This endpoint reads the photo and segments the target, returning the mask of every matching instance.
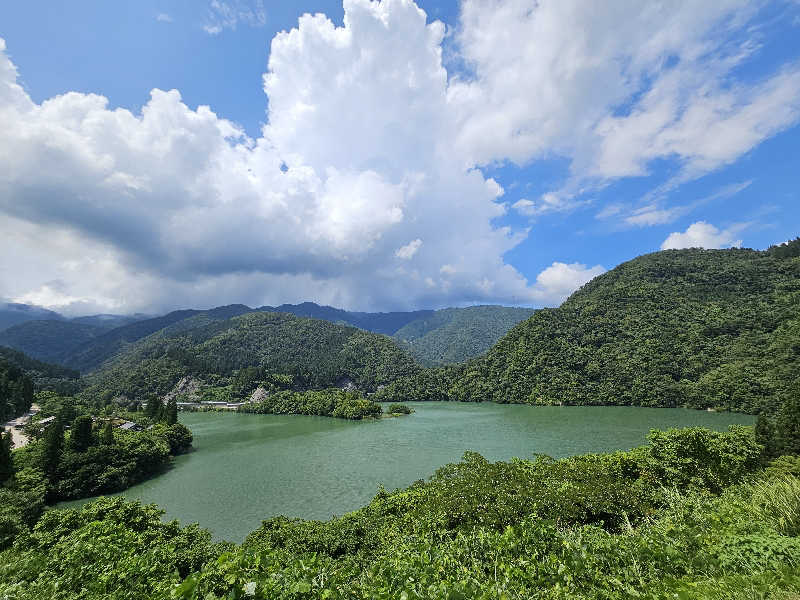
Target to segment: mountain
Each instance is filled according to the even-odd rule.
[[[0,344],[19,350],[34,358],[47,362],[60,363],[81,346],[103,334],[104,328],[72,321],[48,320],[33,320],[12,326],[5,330],[0,332]]]
[[[204,316],[209,322],[247,313],[253,310],[243,305],[230,305],[211,309],[206,311],[189,309],[175,311],[162,316],[134,322],[111,330],[83,344],[64,359],[64,364],[85,373],[95,369],[104,362],[120,353],[129,345],[169,326],[191,317]]]
[[[411,353],[417,361],[426,366],[432,366],[459,363],[483,354],[515,325],[531,316],[535,310],[526,308],[495,306],[475,306],[463,308],[449,308],[436,311],[429,316],[416,319],[395,332],[393,338]]]
[[[399,330],[413,321],[433,315],[434,310],[422,310],[406,312],[369,313],[365,312],[352,312],[327,306],[323,306],[310,302],[306,302],[299,304],[283,304],[276,307],[264,306],[255,310],[266,312],[280,312],[293,314],[297,316],[326,320],[335,323],[345,324],[369,331],[391,336]]]
[[[49,319],[56,320],[61,320],[65,318],[57,313],[37,306],[17,303],[0,303],[0,331],[12,326],[28,321]]]
[[[91,315],[72,318],[71,322],[80,324],[93,326],[104,330],[108,330],[116,328],[138,321],[145,320],[153,316],[138,313],[133,315],[126,315],[104,314]]]
[[[764,251],[741,249],[717,250],[668,250],[638,257],[590,281],[558,308],[535,311],[532,317],[516,326],[482,357],[458,367],[429,370],[394,383],[382,392],[383,397],[398,399],[442,399],[553,404],[596,404],[720,408],[752,413],[773,412],[790,394],[800,393],[800,240]]]
[[[286,313],[251,312],[227,319],[209,320],[202,315],[194,315],[179,327],[169,326],[131,345],[88,378],[89,387],[86,394],[95,399],[107,400],[119,395],[141,400],[151,394],[166,395],[180,379],[189,376],[219,386],[229,385],[239,370],[254,366],[262,378],[276,375],[287,376],[293,388],[302,389],[338,386],[350,381],[361,390],[371,391],[400,377],[410,375],[420,370],[412,357],[402,350],[388,337],[322,320],[303,318]],[[195,327],[188,327],[187,321],[194,321]]]

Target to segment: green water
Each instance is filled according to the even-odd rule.
[[[350,511],[368,502],[382,483],[387,489],[407,486],[417,479],[427,478],[441,465],[459,460],[465,450],[474,450],[493,460],[530,457],[535,452],[558,457],[589,452],[627,449],[643,443],[648,429],[699,425],[721,430],[732,424],[752,424],[753,419],[745,415],[684,410],[623,407],[536,407],[517,405],[442,403],[410,403],[417,410],[413,415],[377,421],[354,422],[322,417],[258,415],[223,413],[183,413],[180,420],[193,430],[195,451],[177,458],[169,472],[125,491],[122,496],[160,505],[170,518],[177,518],[184,524],[196,522],[212,531],[218,539],[240,541],[265,518],[276,515],[323,519]]]

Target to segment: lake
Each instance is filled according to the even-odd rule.
[[[417,411],[411,415],[376,421],[348,421],[324,417],[261,415],[226,413],[181,413],[180,420],[194,431],[194,452],[175,458],[174,467],[164,474],[129,489],[118,495],[157,504],[184,524],[196,522],[212,531],[216,538],[239,542],[263,520],[276,514],[319,520],[342,514],[368,503],[381,484],[390,490],[430,476],[439,466],[459,460],[465,450],[475,450],[491,460],[531,457],[536,452],[557,457],[630,448],[644,443],[648,429],[699,425],[723,431],[731,424],[753,424],[753,416],[675,409],[624,407],[562,407],[434,402],[408,403]],[[85,500],[63,505],[81,505]]]

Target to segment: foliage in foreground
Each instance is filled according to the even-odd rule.
[[[492,463],[470,452],[461,463],[445,466],[430,480],[390,493],[383,490],[364,508],[327,522],[274,518],[267,521],[240,546],[211,544],[210,535],[194,526],[181,529],[176,523],[162,523],[157,509],[115,499],[101,499],[79,510],[49,511],[30,532],[18,535],[13,547],[0,554],[0,599],[102,599],[327,598],[432,599],[436,598],[557,599],[587,598],[785,599],[800,592],[800,480],[791,474],[795,459],[786,460],[775,470],[759,471],[760,450],[749,428],[735,427],[725,434],[695,428],[652,433],[649,445],[627,452],[581,456],[555,461],[546,457]]]

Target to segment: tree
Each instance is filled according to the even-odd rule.
[[[12,458],[11,451],[13,444],[12,433],[10,431],[6,433],[0,433],[0,486],[13,476],[14,472],[13,460]]]
[[[778,449],[778,441],[776,438],[775,426],[773,420],[761,413],[757,419],[755,424],[754,431],[756,441],[764,447],[763,456],[768,459],[776,457],[779,454]]]
[[[795,385],[795,389],[780,409],[777,415],[775,425],[779,453],[784,454],[800,455],[800,393]]]
[[[105,425],[102,432],[101,439],[101,443],[104,445],[113,445],[114,441],[114,437],[113,426],[112,421],[108,420]]]
[[[160,416],[163,409],[163,404],[161,400],[155,395],[151,395],[148,400],[145,410],[145,415],[153,419],[158,420]]]
[[[178,422],[178,418],[177,401],[172,397],[167,404],[164,416],[164,419],[167,425],[174,425]]]
[[[71,449],[77,452],[84,452],[93,444],[92,425],[92,420],[90,416],[86,415],[82,415],[75,418],[72,424],[70,442]]]
[[[44,449],[42,455],[42,470],[52,479],[57,473],[63,451],[64,441],[64,429],[63,424],[60,418],[56,418],[47,428],[44,439]]]

